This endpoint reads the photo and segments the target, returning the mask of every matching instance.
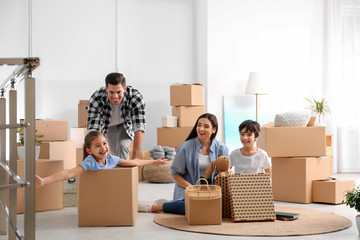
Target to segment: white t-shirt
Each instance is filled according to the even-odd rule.
[[[231,162],[231,166],[235,166],[234,173],[264,173],[264,170],[269,168],[271,167],[271,163],[270,159],[265,151],[259,148],[258,149],[258,150],[254,155],[250,156],[246,156],[241,153],[240,148],[231,152],[230,157]]]
[[[108,126],[115,126],[124,123],[124,121],[121,114],[121,109],[122,101],[120,104],[116,105],[110,103],[112,108],[111,118],[110,122]]]
[[[200,154],[199,157],[199,163],[200,175],[202,178],[205,174],[205,172],[210,163],[211,162],[210,157],[209,155],[204,155]]]

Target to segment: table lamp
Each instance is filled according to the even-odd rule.
[[[245,92],[246,95],[255,95],[256,97],[256,120],[258,123],[258,95],[266,95],[265,90],[264,92],[264,87],[261,83],[258,72],[251,72],[248,80]]]

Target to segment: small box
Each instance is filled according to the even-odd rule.
[[[36,135],[44,135],[43,137],[38,139],[38,140],[43,141],[64,141],[68,140],[68,121],[66,120],[43,119],[42,119],[36,119],[35,125],[36,131],[37,129]],[[19,121],[24,122],[23,118]]]
[[[76,149],[83,149],[84,145],[84,140],[87,133],[87,129],[85,128],[70,128],[70,140],[72,140],[76,142]]]
[[[110,169],[105,169],[97,171],[88,171],[80,175],[79,180],[80,178],[78,193],[78,226],[131,226],[135,225],[138,212],[138,167],[117,167]]]
[[[81,128],[87,128],[87,113],[88,115],[87,109],[89,104],[89,100],[79,100],[78,107],[78,127]]]
[[[141,159],[147,160],[151,160],[150,153],[149,151],[142,151],[141,154],[142,155]]]
[[[178,117],[174,116],[164,116],[166,117],[162,117],[162,127],[177,127],[177,125]]]
[[[55,182],[37,189],[36,188],[35,206],[35,210],[39,211],[58,210],[63,208],[63,181]],[[36,166],[36,174],[42,177],[46,177],[60,171],[64,169],[64,161],[60,160],[46,160],[42,159],[35,162]],[[24,189],[20,187],[17,191],[17,213],[24,213]],[[18,175],[22,178],[24,177],[24,161],[18,161],[17,166]]]
[[[192,127],[177,127],[175,128],[157,128],[157,144],[163,146],[167,146],[176,148],[180,146],[186,139],[190,133],[192,129]]]
[[[60,141],[58,142],[42,142],[40,145],[40,153],[39,158],[41,159],[62,160],[64,161],[64,169],[70,169],[76,166],[76,145],[75,141]]]
[[[262,149],[266,151],[270,157],[318,157],[326,155],[325,136],[325,127],[321,126],[307,127],[274,127],[272,122],[261,127],[261,131],[258,138],[257,142],[257,146]]]
[[[329,157],[321,157],[317,158],[313,157],[296,157],[292,158],[272,158],[272,185],[274,200],[279,201],[303,203],[312,203],[312,184],[313,180],[317,180],[329,177],[330,161]]]
[[[313,202],[318,202],[336,204],[341,204],[344,199],[345,201],[345,196],[346,192],[352,190],[355,186],[355,181],[353,180],[344,180],[330,179],[326,179],[324,180],[314,180],[313,183]]]
[[[170,86],[170,105],[173,106],[189,106],[204,105],[204,90],[202,85],[200,84],[184,84],[176,83]]]
[[[178,126],[181,127],[193,127],[195,124],[199,116],[203,114],[204,112],[204,106],[174,106],[176,107],[172,107],[172,115],[178,117]]]

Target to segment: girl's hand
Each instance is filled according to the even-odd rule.
[[[154,160],[153,164],[151,164],[160,168],[163,166],[161,165],[164,165],[168,163],[168,159],[162,159],[162,156],[161,158]]]
[[[35,175],[35,178],[36,188],[42,187],[44,184],[43,178],[39,177],[41,176]]]

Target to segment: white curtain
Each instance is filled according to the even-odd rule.
[[[324,95],[327,95],[331,103],[332,113],[328,126],[335,135],[334,140],[336,150],[335,155],[336,163],[335,168],[339,172],[360,172],[360,0],[328,0],[326,3],[326,39],[325,61]]]

